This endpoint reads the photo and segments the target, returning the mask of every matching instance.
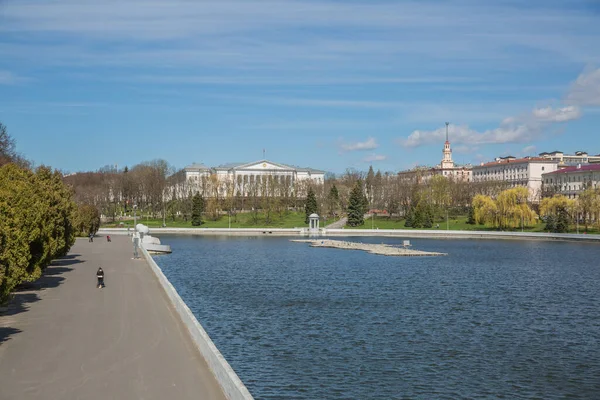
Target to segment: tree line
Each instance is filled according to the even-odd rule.
[[[0,297],[0,303],[5,301],[17,285],[38,279],[43,271],[53,260],[66,254],[74,243],[76,234],[87,227],[87,217],[82,215],[73,198],[71,189],[64,183],[62,174],[58,171],[42,166],[36,168],[16,152],[14,141],[8,134],[5,126],[0,123]]]

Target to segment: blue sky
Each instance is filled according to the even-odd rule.
[[[263,148],[272,161],[316,168],[338,173],[348,168],[396,171],[419,165],[433,165],[441,161],[445,121],[449,121],[455,162],[478,163],[502,155],[530,155],[552,150],[600,152],[600,4],[596,0],[544,1],[459,1],[313,0],[309,1],[65,0],[0,0],[0,120],[17,141],[18,150],[33,161],[69,171],[95,170],[107,164],[130,165],[161,157],[178,168],[197,161],[213,166],[229,162],[247,162],[261,159]]]

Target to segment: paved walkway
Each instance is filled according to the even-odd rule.
[[[341,229],[346,225],[347,221],[347,217],[344,217],[339,220],[325,227],[327,229]]]
[[[225,399],[222,391],[170,306],[161,287],[144,259],[132,260],[132,246],[129,237],[115,236],[112,243],[107,243],[104,237],[97,237],[92,244],[86,239],[79,239],[68,256],[54,263],[40,280],[25,290],[17,292],[14,300],[8,308],[0,312],[0,399],[91,399]],[[95,272],[100,265],[106,273],[105,289],[95,289]]]

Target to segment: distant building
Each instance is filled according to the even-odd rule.
[[[203,164],[194,163],[184,168],[185,176],[186,181],[199,181],[203,176],[206,177],[212,173],[211,169]]]
[[[472,168],[472,177],[474,182],[497,181],[505,181],[512,187],[516,187],[520,186],[528,188],[529,192],[529,200],[535,202],[540,201],[542,190],[542,174],[557,171],[559,162],[555,160],[539,157],[528,157],[518,159],[512,156],[497,158],[495,161],[481,164]]]
[[[325,171],[309,168],[303,168],[277,163],[265,159],[248,163],[237,163],[227,164],[216,167],[210,168],[202,164],[193,164],[185,168],[185,179],[188,185],[191,185],[194,189],[203,193],[209,185],[214,184],[209,178],[214,175],[218,183],[224,185],[218,189],[222,192],[225,190],[224,186],[227,182],[233,184],[236,192],[246,194],[253,185],[262,185],[268,182],[280,184],[280,188],[284,186],[290,190],[301,182],[306,183],[310,183],[319,185],[324,183]]]
[[[581,192],[589,188],[600,189],[600,164],[589,164],[568,167],[543,174],[542,176],[544,188],[548,193],[564,195],[569,198],[577,198]]]
[[[559,151],[554,151],[549,153],[545,152],[539,154],[539,157],[551,160],[558,161],[561,166],[575,166],[579,164],[600,163],[600,155],[588,155],[588,153],[584,151],[578,151],[573,155],[564,154],[563,152]]]
[[[426,182],[434,176],[439,175],[458,181],[464,181],[468,182],[472,180],[471,165],[461,166],[456,165],[452,158],[452,152],[449,140],[448,131],[448,123],[446,123],[446,139],[442,153],[443,155],[440,164],[433,167],[416,167],[412,170],[402,171],[397,174],[401,179],[409,182],[420,183]]]

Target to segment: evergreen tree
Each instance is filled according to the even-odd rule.
[[[434,215],[432,207],[428,205],[424,207],[423,214],[423,220],[422,227],[425,228],[432,228],[433,226],[434,219]]]
[[[550,232],[556,232],[556,217],[553,215],[551,214],[546,217],[546,223],[545,230],[549,231]]]
[[[413,210],[412,223],[412,227],[418,229],[423,227],[423,216],[424,218],[422,207],[418,204]]]
[[[309,224],[309,216],[314,213],[317,213],[318,210],[316,196],[314,192],[312,187],[309,187],[307,196],[305,202],[305,224]]]
[[[466,223],[471,225],[475,225],[476,223],[474,216],[474,208],[471,206],[468,211],[468,218]]]
[[[405,227],[413,227],[413,217],[414,219],[413,207],[409,207],[406,213],[405,220]]]
[[[334,215],[336,214],[339,207],[339,193],[337,188],[335,184],[334,183],[330,190],[328,197],[329,205],[329,211],[330,215]]]
[[[203,223],[202,218],[202,214],[205,208],[205,202],[202,196],[198,192],[193,196],[192,203],[192,213],[191,218],[192,226],[199,226]]]
[[[565,208],[561,207],[558,211],[558,216],[556,222],[555,232],[558,233],[564,233],[568,232],[569,223],[569,219],[568,212]]]
[[[348,225],[353,227],[365,224],[364,223],[364,197],[362,191],[362,186],[360,181],[357,181],[354,187],[351,192],[349,200],[348,209]]]

